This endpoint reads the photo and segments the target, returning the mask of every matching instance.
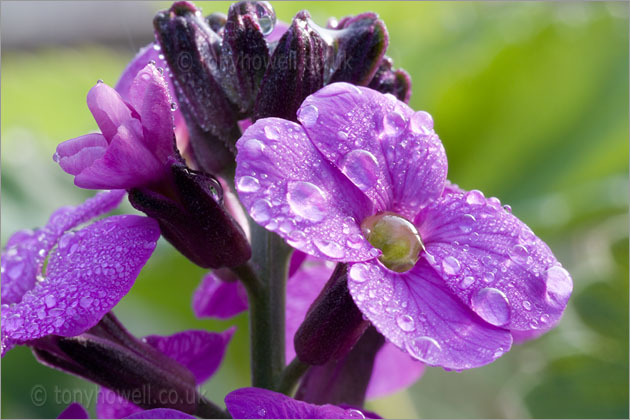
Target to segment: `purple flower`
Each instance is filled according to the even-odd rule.
[[[141,410],[125,417],[125,419],[195,419],[196,417],[177,410],[165,408],[156,408],[158,409]],[[61,419],[90,419],[89,414],[85,408],[79,403],[72,403],[56,418]],[[108,417],[112,419],[116,417]]]
[[[334,266],[329,262],[308,256],[301,252],[297,251],[292,255],[286,288],[285,347],[286,359],[289,363],[296,355],[294,344],[294,337],[308,310],[317,297],[332,273]],[[248,308],[247,295],[244,287],[229,270],[222,269],[213,271],[205,276],[193,297],[193,308],[197,317],[213,317],[224,319],[234,316]],[[413,359],[390,343],[385,343],[377,353],[366,395],[368,399],[383,397],[407,387],[417,381],[424,371],[424,365]]]
[[[151,336],[145,337],[144,341],[162,353],[185,367],[193,374],[197,385],[203,384],[216,372],[222,360],[235,329],[234,327],[220,333],[215,333],[197,330],[184,331],[170,336]],[[130,395],[126,398],[102,386],[97,399],[96,408],[98,418],[131,418],[128,416],[148,411],[145,411],[134,403],[134,398],[140,396],[135,394]],[[143,401],[135,401],[139,404]]]
[[[149,63],[139,71],[128,88],[128,93],[125,99],[114,89],[100,81],[88,92],[87,103],[102,133],[88,134],[60,143],[54,157],[64,171],[75,176],[75,183],[78,187],[93,189],[126,189],[157,184],[171,172],[169,162],[175,155],[175,146],[173,130],[172,100],[167,83],[154,64]]]
[[[53,334],[66,337],[80,334],[93,326],[127,294],[141,269],[153,252],[160,232],[156,222],[149,218],[132,215],[114,216],[97,221],[79,230],[73,231],[76,227],[116,207],[124,195],[124,191],[112,191],[98,194],[77,207],[63,207],[53,213],[45,227],[32,231],[19,231],[10,238],[2,255],[1,267],[2,277],[2,321],[1,326],[2,354],[15,345]],[[45,272],[41,272],[47,257],[48,261]]]
[[[249,419],[365,419],[367,415],[356,409],[348,409],[328,404],[324,405],[315,405],[296,400],[283,394],[264,389],[251,387],[238,389],[228,394],[225,399],[227,409],[234,418]]]
[[[314,256],[348,263],[348,288],[358,308],[390,342],[425,363],[451,369],[466,369],[490,363],[509,350],[513,333],[549,328],[559,321],[572,290],[571,278],[544,243],[523,223],[502,207],[496,198],[487,199],[477,190],[459,194],[453,187],[444,195],[447,165],[444,149],[434,130],[431,116],[423,111],[416,112],[390,95],[343,83],[328,85],[306,99],[298,111],[299,124],[276,118],[259,120],[247,130],[238,142],[236,183],[240,198],[255,221],[280,235],[293,247]]]

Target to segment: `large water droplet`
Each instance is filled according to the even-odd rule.
[[[415,330],[415,322],[413,318],[409,315],[405,314],[401,315],[399,315],[396,319],[396,321],[398,325],[403,331],[410,332]]]
[[[354,264],[350,267],[349,274],[349,278],[355,282],[359,283],[363,283],[371,278],[370,271],[370,265],[363,263]]]
[[[341,246],[335,242],[316,238],[313,242],[319,251],[325,255],[331,258],[342,258],[345,256],[345,252],[342,246]]]
[[[473,215],[469,214],[465,214],[460,218],[459,222],[459,226],[462,231],[462,232],[467,233],[471,232],[476,221],[476,219]]]
[[[457,274],[460,270],[461,266],[459,261],[454,257],[452,256],[447,256],[442,262],[442,268],[445,274],[449,275],[453,275]]]
[[[441,347],[435,339],[425,336],[413,338],[405,342],[405,348],[411,356],[427,364],[432,365],[437,364],[441,351]]]
[[[314,105],[308,105],[305,107],[303,107],[298,110],[298,118],[303,125],[308,128],[314,126],[317,121],[319,116],[319,112],[318,108]]]
[[[249,158],[256,158],[262,156],[263,151],[265,146],[262,142],[256,139],[248,139],[244,145],[244,149],[248,155]]]
[[[86,308],[90,307],[94,300],[91,296],[85,296],[80,299],[79,303],[81,307]]]
[[[250,213],[253,219],[258,223],[263,223],[270,219],[271,204],[266,199],[260,199],[254,203],[250,209]]]
[[[484,288],[480,290],[472,297],[471,302],[473,310],[483,319],[490,324],[497,326],[502,326],[509,322],[510,316],[510,309],[508,299],[502,291],[494,288]]]
[[[57,163],[59,163],[59,162],[61,158],[58,152],[55,152],[53,156],[53,161]]]
[[[357,187],[363,191],[365,191],[372,187],[378,180],[378,163],[376,157],[371,153],[365,150],[353,150],[344,157],[341,167],[343,172]]]
[[[398,136],[405,128],[407,124],[403,115],[399,111],[395,111],[387,114],[383,117],[383,130],[386,135],[391,136]]]
[[[55,306],[56,304],[56,300],[55,296],[51,295],[47,295],[45,298],[45,303],[48,308],[51,308]]]
[[[484,282],[489,283],[493,282],[495,278],[495,277],[494,273],[490,272],[485,272],[482,277]]]
[[[512,260],[518,264],[524,264],[527,262],[527,258],[529,254],[527,248],[522,245],[518,244],[513,247],[509,255]]]
[[[365,415],[359,410],[355,409],[348,409],[346,412],[347,418],[354,419],[366,419]]]
[[[260,27],[262,34],[265,36],[269,35],[273,30],[275,26],[276,22],[276,15],[270,3],[266,1],[260,1],[255,3],[256,5],[256,14],[258,18],[258,23]]]
[[[243,192],[247,193],[254,192],[258,191],[260,189],[260,185],[259,180],[251,176],[244,176],[239,178],[237,182],[237,187],[239,192]]]
[[[553,266],[546,271],[546,278],[545,282],[546,286],[546,301],[553,306],[560,307],[565,305],[572,291],[573,285],[570,275],[562,266]]]
[[[353,234],[348,237],[346,244],[351,248],[356,249],[360,248],[363,244],[364,243],[364,239],[362,235],[358,234]]]
[[[466,192],[465,198],[466,202],[471,205],[481,205],[486,203],[484,194],[481,191],[477,190],[472,190],[467,193]]]
[[[471,286],[475,282],[475,278],[471,276],[467,276],[463,278],[460,283],[459,286],[461,289],[465,289]]]
[[[325,216],[327,212],[327,202],[325,198],[324,193],[320,188],[310,182],[300,181],[290,181],[287,187],[287,199],[291,209],[297,215],[314,222],[321,221]]]
[[[280,138],[280,131],[277,127],[270,125],[266,125],[264,128],[264,132],[266,137],[271,140],[279,140]]]
[[[419,134],[428,134],[433,127],[433,119],[431,115],[424,111],[417,111],[411,116],[410,121],[410,128],[414,133]]]
[[[522,304],[523,308],[528,311],[531,310],[532,306],[530,302],[526,300],[527,301],[523,301]]]

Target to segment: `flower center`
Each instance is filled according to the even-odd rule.
[[[369,243],[383,252],[379,259],[387,268],[397,272],[403,272],[412,268],[419,258],[420,251],[424,250],[424,246],[417,230],[413,224],[401,216],[390,212],[385,212],[380,214],[368,217],[361,222],[361,228]]]

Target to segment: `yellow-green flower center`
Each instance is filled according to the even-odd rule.
[[[369,243],[383,252],[379,259],[387,268],[397,272],[402,272],[407,271],[413,267],[419,258],[419,254],[424,248],[421,238],[417,230],[413,224],[401,216],[391,212],[385,212],[380,214],[368,217],[361,224],[362,230]]]

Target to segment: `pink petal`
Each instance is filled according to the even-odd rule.
[[[385,95],[373,90],[344,83],[333,83],[306,98],[298,112],[298,119],[304,127],[310,139],[328,160],[338,167],[347,177],[373,201],[376,212],[387,210],[398,212],[412,220],[421,206],[441,195],[446,177],[447,163],[444,149],[438,137],[433,130],[433,123],[430,115],[423,111],[415,112],[405,104],[391,95]]]
[[[120,126],[132,118],[132,113],[117,91],[102,82],[98,82],[88,93],[87,98],[87,104],[95,119],[104,137],[110,142],[116,134],[119,126]]]
[[[98,159],[102,158],[106,152],[108,146],[108,142],[103,135],[99,133],[89,134],[65,141],[58,145],[56,151],[54,158],[65,172],[73,175],[77,175],[90,166]]]
[[[359,227],[360,221],[371,213],[371,205],[366,197],[318,152],[307,137],[301,126],[285,120],[274,118],[266,118],[258,121],[247,130],[237,143],[238,150],[236,176],[236,184],[240,199],[255,221],[284,238],[289,245],[313,256],[338,261],[361,261],[379,254],[364,238]]]
[[[406,353],[390,343],[385,343],[376,356],[374,363],[371,380],[366,393],[366,399],[380,398],[401,390],[405,389],[412,385],[421,377],[424,372],[424,364],[413,358]]]
[[[494,327],[481,319],[463,304],[443,285],[443,281],[425,260],[420,260],[412,270],[404,273],[397,273],[389,270],[376,261],[350,264],[348,274],[349,280],[348,287],[358,307],[373,324],[389,341],[415,358],[429,365],[440,366],[449,369],[467,369],[482,366],[493,361],[509,350],[513,339],[508,331]]]
[[[572,290],[572,281],[568,272],[562,268],[547,245],[533,234],[530,228],[501,206],[497,199],[486,199],[481,192],[474,190],[464,194],[447,195],[423,210],[416,219],[416,224],[425,244],[429,262],[441,276],[445,285],[464,303],[485,320],[494,325],[522,331],[548,328],[560,319]]]
[[[215,317],[221,319],[228,319],[248,309],[247,293],[243,285],[237,279],[224,280],[221,276],[222,270],[215,270],[205,276],[193,296],[193,309],[196,316],[200,318],[207,317]]]

